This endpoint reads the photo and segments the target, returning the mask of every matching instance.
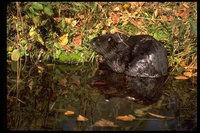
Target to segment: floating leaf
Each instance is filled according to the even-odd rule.
[[[188,79],[188,77],[182,76],[176,76],[175,79],[184,80]]]
[[[127,115],[123,116],[117,116],[117,118],[116,119],[124,121],[132,121],[137,118],[134,117],[136,116],[130,115]]]
[[[155,117],[160,118],[166,118],[166,116],[164,116],[152,113],[149,112],[148,114]]]
[[[95,123],[93,126],[104,127],[118,127],[118,125],[115,125],[114,122],[103,119],[100,120],[96,122]]]
[[[63,114],[66,115],[73,115],[75,113],[72,111],[67,111]]]
[[[15,49],[15,51],[14,49],[11,55],[11,59],[14,61],[18,61],[20,57],[20,50],[19,49]]]
[[[77,118],[77,121],[87,121],[89,119],[85,117],[81,115],[80,114]]]

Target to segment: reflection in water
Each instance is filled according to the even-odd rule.
[[[116,73],[101,65],[97,71],[96,72],[94,77],[92,77],[90,82],[91,86],[98,88],[108,101],[111,97],[125,97],[128,99],[144,105],[149,105],[157,101],[161,97],[162,93],[162,88],[166,79],[166,77],[156,78],[148,78],[132,77],[124,76],[126,75]]]
[[[53,131],[57,130],[76,131],[138,131],[143,130],[150,131],[157,130],[161,131],[172,130],[181,131],[196,130],[197,124],[197,94],[195,80],[174,80],[173,76],[169,76],[167,82],[165,83],[165,78],[154,79],[142,78],[133,78],[127,77],[121,74],[117,74],[108,70],[101,66],[94,76],[91,77],[93,70],[97,70],[93,66],[82,65],[57,65],[45,68],[42,74],[37,71],[38,68],[31,65],[26,67],[21,73],[20,77],[22,80],[18,85],[18,90],[16,87],[16,72],[12,70],[12,65],[8,64],[7,68],[7,125],[9,130],[38,130]],[[102,118],[114,122],[114,124],[119,125],[119,127],[99,127],[91,126]],[[115,117],[120,116],[129,115],[130,114],[136,117],[136,119],[130,122],[118,120]],[[77,121],[78,114],[88,118],[88,121],[84,122]],[[161,118],[149,115],[149,112],[159,115],[166,116],[166,118]],[[68,116],[63,114],[68,110],[75,112],[75,114]],[[109,99],[109,103],[105,101]]]

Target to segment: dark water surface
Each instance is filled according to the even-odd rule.
[[[174,131],[192,131],[197,130],[197,92],[196,79],[180,80],[175,80],[173,75],[171,74],[167,77],[157,79],[139,78],[132,78],[119,74],[114,73],[103,67],[97,68],[96,64],[92,65],[70,65],[66,64],[58,65],[46,64],[42,66],[24,66],[23,70],[20,71],[20,79],[17,83],[17,72],[16,63],[9,63],[7,67],[7,128],[10,130],[24,130],[57,131]],[[95,126],[95,123],[103,119],[113,122],[118,127]],[[124,121],[116,119],[119,116],[124,116],[127,115],[131,115],[135,117],[135,119],[131,121]],[[77,118],[80,115],[86,117],[88,121],[78,121]],[[72,111],[75,113],[71,115],[65,115],[65,111]]]

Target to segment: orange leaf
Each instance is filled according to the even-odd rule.
[[[194,73],[187,71],[188,72],[184,72],[183,75],[188,77],[197,76],[197,72],[195,73]]]
[[[86,121],[89,120],[85,117],[81,115],[80,114],[77,118],[78,121]]]
[[[59,23],[61,20],[61,18],[59,17],[57,18],[53,18],[54,20],[55,21]]]
[[[118,125],[115,125],[114,122],[103,119],[100,120],[96,122],[95,123],[93,126],[104,127],[118,127]]]
[[[187,2],[184,2],[183,5],[185,8],[189,8],[189,7]]]
[[[184,80],[189,79],[187,77],[183,76],[176,76],[175,79]]]
[[[130,5],[128,4],[124,4],[123,7],[124,8],[126,9],[130,7]]]
[[[75,113],[72,111],[67,111],[63,114],[66,115],[73,115]]]
[[[155,117],[160,118],[166,118],[166,116],[164,116],[152,113],[149,112],[148,114]]]
[[[82,44],[82,35],[80,35],[82,34],[78,35],[75,37],[73,37],[73,39],[72,43],[77,46],[81,46]]]
[[[192,77],[192,72],[184,72],[183,75],[188,77]]]
[[[137,118],[134,117],[136,116],[130,115],[127,115],[123,116],[117,116],[117,118],[116,119],[124,121],[132,121]]]

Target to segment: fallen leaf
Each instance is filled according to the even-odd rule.
[[[73,115],[75,113],[72,111],[67,111],[63,114],[66,115]]]
[[[154,16],[157,17],[158,16],[159,8],[157,8],[154,12]]]
[[[189,7],[187,2],[184,2],[183,5],[185,8],[189,8]]]
[[[166,118],[166,116],[164,116],[152,113],[149,112],[148,114],[155,117],[160,118]]]
[[[87,121],[89,119],[85,117],[81,115],[80,114],[77,118],[77,121]]]
[[[71,23],[73,19],[74,18],[65,18],[65,22],[68,24],[72,24]]]
[[[134,117],[136,116],[130,115],[127,115],[123,116],[117,116],[117,118],[116,119],[124,121],[132,121],[137,118]]]
[[[117,13],[111,12],[109,12],[109,15],[111,19],[113,25],[117,24],[118,22],[119,24],[120,18]]]
[[[192,77],[193,73],[191,72],[184,72],[183,75],[188,77]]]
[[[103,119],[100,120],[96,122],[95,123],[93,126],[104,127],[118,127],[118,125],[115,125],[114,122]]]
[[[68,34],[64,34],[66,35],[61,36],[58,41],[58,43],[60,46],[61,47],[65,46],[68,42]]]
[[[55,18],[53,18],[55,22],[56,21],[58,23],[63,19],[59,17]]]
[[[92,85],[106,85],[108,83],[99,81],[95,81],[90,83]]]
[[[128,7],[129,9],[130,5],[126,3],[126,4],[123,5],[123,8],[127,9]]]
[[[66,87],[67,85],[67,79],[65,78],[58,78],[58,80],[59,84],[60,84]]]
[[[188,79],[188,77],[182,76],[176,76],[175,79],[184,80]]]
[[[84,19],[85,18],[84,14],[82,14],[78,13],[77,15],[80,19]]]
[[[82,44],[82,35],[81,34],[74,37],[73,38],[73,39],[72,43],[77,46],[81,46]]]

